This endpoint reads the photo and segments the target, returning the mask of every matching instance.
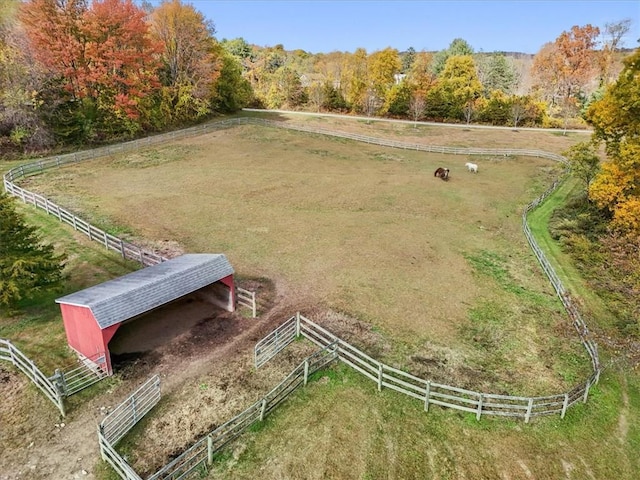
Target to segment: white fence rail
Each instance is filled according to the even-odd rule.
[[[237,304],[251,309],[252,313],[252,318],[257,318],[257,307],[256,296],[255,292],[246,290],[240,287],[236,287],[236,294]]]
[[[25,355],[7,339],[0,339],[0,360],[9,361],[29,378],[59,410],[62,416],[65,416],[64,394],[57,386],[53,380],[48,377]]]
[[[532,417],[557,414],[564,418],[567,409],[579,401],[586,402],[590,387],[597,382],[599,371],[595,371],[586,381],[566,393],[535,397],[524,397],[477,392],[434,382],[420,378],[385,364],[374,359],[298,313],[282,324],[276,331],[283,328],[288,332],[296,332],[321,347],[337,346],[337,353],[340,360],[375,383],[378,389],[389,388],[421,401],[426,412],[431,404],[475,414],[478,420],[484,415],[522,418],[527,424]],[[274,337],[275,330],[262,340],[271,341]],[[263,360],[262,365],[275,355],[281,348]],[[287,338],[287,345],[292,341]]]

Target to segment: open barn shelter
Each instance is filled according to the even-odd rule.
[[[154,318],[149,314],[184,298],[195,295],[213,306],[232,312],[235,308],[234,270],[224,254],[186,254],[57,299],[55,303],[59,303],[69,346],[81,356],[90,359],[105,357],[105,364],[101,366],[109,375],[113,373],[109,343],[123,325],[144,321],[145,318]],[[181,322],[180,315],[175,315],[171,322]]]

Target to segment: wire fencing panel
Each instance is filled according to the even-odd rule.
[[[108,376],[105,354],[99,354],[90,358],[85,357],[79,354],[78,363],[76,366],[70,367],[62,371],[58,370],[51,379],[59,383],[60,389],[64,392],[65,396],[70,396],[94,384]]]
[[[65,416],[64,395],[58,388],[55,383],[48,377],[24,354],[8,340],[4,339],[0,339],[0,360],[5,360],[10,362],[27,376],[45,395],[60,411],[62,416]]]
[[[254,362],[257,369],[265,364],[279,352],[296,339],[298,335],[296,327],[296,317],[292,317],[277,328],[271,333],[255,344],[254,350]]]
[[[98,442],[102,459],[111,465],[118,475],[125,480],[141,480],[141,478],[120,454],[116,451],[115,446],[145,414],[149,412],[160,400],[160,381],[159,376],[155,375],[148,380],[119,405],[108,415],[102,421],[98,426]]]
[[[107,442],[114,446],[124,437],[135,424],[159,402],[161,396],[160,387],[160,379],[158,375],[154,375],[142,385],[107,416],[106,416],[100,424],[100,431]]]

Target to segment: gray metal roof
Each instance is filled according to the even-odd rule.
[[[57,303],[90,308],[101,329],[108,327],[139,315],[186,295],[234,273],[233,269],[224,254],[186,254],[156,265],[151,266],[63,297],[56,299]]]

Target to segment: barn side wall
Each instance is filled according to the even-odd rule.
[[[86,307],[64,304],[60,304],[61,311],[68,343],[71,348],[88,358],[91,359],[98,355],[104,354],[106,358],[108,373],[112,373],[110,356],[107,347],[108,341],[113,335],[118,328],[117,324],[110,327],[104,330],[101,330],[90,309]]]

